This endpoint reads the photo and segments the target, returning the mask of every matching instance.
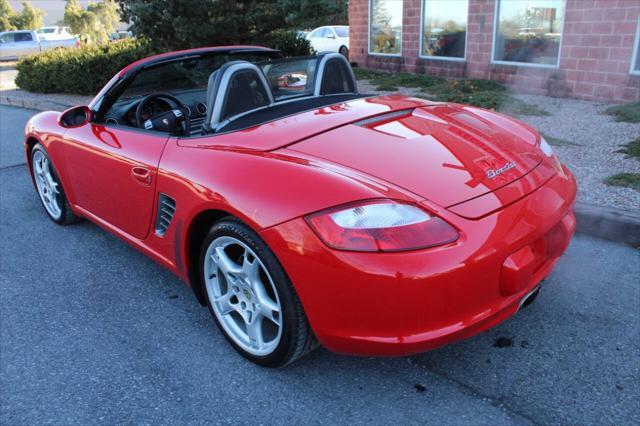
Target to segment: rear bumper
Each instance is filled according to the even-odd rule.
[[[460,240],[448,245],[424,250],[399,253],[363,253],[334,251],[325,246],[310,229],[303,219],[296,219],[263,231],[262,236],[277,255],[295,286],[316,336],[324,346],[335,352],[368,355],[406,355],[421,352],[471,336],[496,325],[515,313],[524,297],[548,275],[568,245],[575,230],[575,219],[571,209],[576,195],[576,183],[566,168],[532,193],[501,210],[477,220],[466,219],[450,212],[437,212],[460,230]]]

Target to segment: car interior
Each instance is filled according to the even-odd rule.
[[[260,55],[229,56],[215,55],[169,61],[144,69],[135,76],[106,110],[100,121],[109,126],[120,126],[158,132],[163,132],[184,137],[199,137],[239,130],[261,124],[301,112],[365,96],[358,93],[353,71],[344,56],[334,53],[325,53],[316,56],[293,58],[277,58]]]

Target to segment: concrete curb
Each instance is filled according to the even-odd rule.
[[[598,206],[578,202],[575,206],[575,213],[577,221],[577,227],[576,232],[594,237],[600,238],[635,247],[640,247],[640,213],[632,211]],[[55,101],[47,98],[43,95],[26,94],[22,96],[16,93],[4,94],[0,93],[0,104],[43,111],[48,110],[61,111],[76,105],[64,100]]]
[[[14,94],[9,95],[0,93],[0,104],[5,105],[41,111],[53,110],[56,111],[62,111],[73,106],[72,104],[62,101],[54,101],[46,98],[45,95],[37,96],[22,96]]]
[[[584,203],[576,203],[575,208],[575,212],[577,223],[576,232],[591,236],[608,240],[618,243],[629,245],[635,247],[640,247],[640,214],[637,212],[626,210],[592,205]]]

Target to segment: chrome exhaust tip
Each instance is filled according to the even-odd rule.
[[[532,304],[538,295],[540,291],[540,286],[538,285],[521,299],[519,306],[519,310]]]

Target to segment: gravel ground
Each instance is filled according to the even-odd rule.
[[[551,116],[520,116],[521,120],[549,136],[566,140],[573,144],[555,145],[554,149],[560,160],[572,170],[578,182],[578,200],[586,203],[638,211],[640,207],[640,193],[629,188],[607,186],[603,182],[608,176],[623,172],[640,173],[640,162],[636,159],[626,159],[624,154],[616,153],[620,146],[640,136],[640,124],[617,122],[611,116],[601,115],[611,105],[602,103],[570,99],[553,98],[545,96],[517,94],[517,98],[551,113]],[[386,94],[391,92],[377,90],[365,80],[359,80],[358,85],[361,92]],[[415,88],[400,88],[400,92],[412,95],[419,95],[422,90]]]
[[[525,102],[536,105],[553,114],[545,117],[531,116],[520,117],[523,121],[550,136],[567,140],[576,145],[555,145],[554,149],[559,157],[574,173],[578,182],[579,190],[578,199],[588,203],[635,210],[640,209],[640,193],[629,188],[607,186],[603,182],[608,176],[623,172],[640,173],[640,161],[633,158],[625,159],[625,155],[616,152],[624,144],[640,136],[640,124],[616,122],[613,117],[601,114],[611,105],[600,103],[570,99],[564,99],[533,95],[517,95]]]

